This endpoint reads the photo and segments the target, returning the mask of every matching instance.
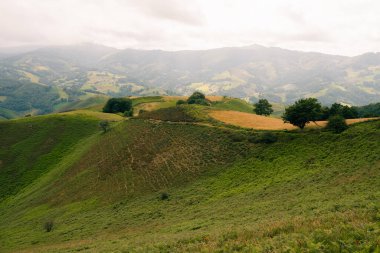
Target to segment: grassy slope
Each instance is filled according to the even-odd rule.
[[[43,174],[47,172],[69,152],[73,144],[97,131],[98,119],[80,116],[51,115],[46,116],[27,118],[0,122],[0,186],[0,199],[16,193],[23,187],[29,184]]]
[[[146,119],[152,119],[165,121],[178,122],[196,122],[207,121],[211,119],[206,113],[207,107],[196,105],[182,105],[178,106],[171,107],[158,109],[159,110],[149,111],[145,112],[139,115],[139,118]]]
[[[80,100],[72,102],[66,103],[62,103],[55,106],[55,111],[61,112],[62,111],[67,111],[86,108],[92,108],[90,109],[101,111],[103,106],[109,98],[110,97],[108,97],[104,95],[94,95],[92,96],[87,97],[89,98],[84,98]]]
[[[186,101],[187,97],[180,97],[170,96],[162,97],[158,96],[156,97],[141,97],[133,98],[133,105],[135,106],[135,110],[138,111],[141,109],[148,111],[154,111],[152,110],[162,109],[175,106],[176,102],[181,99]],[[229,110],[244,112],[253,113],[253,108],[252,104],[240,99],[234,98],[212,97],[208,97],[212,102],[210,108],[214,109]]]
[[[3,108],[0,108],[0,117],[4,119],[9,119],[16,118],[18,116],[16,112]]]
[[[253,113],[253,108],[252,104],[249,103],[240,99],[232,98],[224,98],[220,101],[217,101],[212,103],[212,108],[224,110],[229,110],[238,111],[242,112]]]
[[[300,251],[313,250],[322,251],[357,250],[362,249],[366,251],[379,247],[380,151],[380,132],[379,121],[356,124],[340,135],[317,131],[302,133],[279,133],[279,142],[272,144],[251,144],[247,142],[233,142],[229,130],[182,124],[145,122],[141,120],[120,123],[108,133],[94,138],[89,149],[78,146],[69,162],[51,169],[51,173],[58,170],[64,175],[56,177],[51,176],[41,181],[40,190],[34,188],[24,191],[22,196],[0,204],[0,249],[7,250],[26,248],[28,252],[84,250],[95,251],[126,250],[147,251],[234,251],[238,250],[283,251],[291,248]],[[45,220],[54,220],[56,228],[50,233],[44,232],[42,226]],[[170,200],[160,201],[161,191],[169,192]],[[11,131],[23,132],[18,126]]]

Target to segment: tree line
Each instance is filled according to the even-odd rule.
[[[345,119],[359,118],[359,114],[356,108],[336,103],[332,104],[331,107],[323,106],[321,104],[316,98],[306,98],[298,100],[293,104],[286,108],[282,118],[285,123],[290,123],[302,129],[306,126],[306,124],[320,120],[328,120],[328,126],[334,129],[338,132],[342,131],[346,128]],[[269,116],[273,111],[272,106],[267,99],[261,99],[255,104],[254,112],[259,115]]]

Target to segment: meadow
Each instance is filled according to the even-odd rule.
[[[185,105],[176,107],[164,107],[131,119],[124,119],[117,115],[84,110],[52,115],[0,122],[1,155],[0,172],[5,186],[0,203],[0,252],[278,252],[380,252],[380,120],[354,123],[343,133],[335,134],[322,128],[310,128],[303,131],[285,130],[269,131],[232,126],[209,117],[209,108]],[[103,134],[98,126],[99,120],[112,119],[111,129]],[[164,98],[143,98],[139,104],[165,102]],[[54,225],[49,233],[44,226],[50,222]],[[215,112],[224,112],[219,107]],[[40,148],[43,143],[47,148]]]

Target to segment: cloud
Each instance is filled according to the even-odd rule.
[[[188,1],[183,1],[167,0],[163,1],[151,0],[141,0],[132,4],[140,10],[145,14],[150,17],[154,17],[158,19],[164,19],[181,23],[189,25],[194,25],[198,26],[203,24],[203,16],[202,12],[196,2]]]
[[[377,12],[380,7],[380,2],[375,0],[323,0],[315,1],[293,0],[181,0],[17,0],[0,0],[0,46],[68,44],[84,42],[92,42],[120,48],[160,49],[169,50],[192,49],[202,49],[229,46],[243,46],[249,44],[260,44],[300,50],[350,55],[380,50],[379,37],[380,19]]]

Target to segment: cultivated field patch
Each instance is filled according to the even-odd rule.
[[[248,113],[233,111],[219,111],[216,110],[208,112],[210,116],[215,119],[222,122],[233,125],[247,128],[251,128],[261,130],[293,130],[298,128],[288,123],[284,123],[282,119],[269,117]],[[378,119],[376,118],[360,118],[358,119],[348,119],[346,124],[352,124],[371,120]],[[328,121],[317,121],[316,123],[312,122],[307,125],[307,127],[325,127]]]

